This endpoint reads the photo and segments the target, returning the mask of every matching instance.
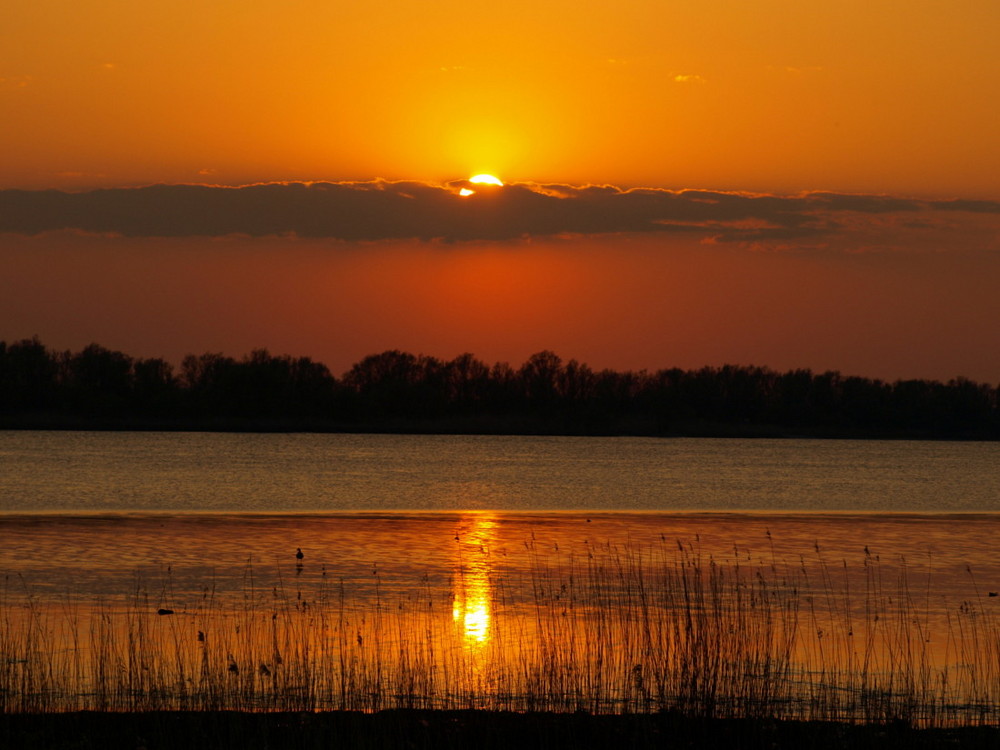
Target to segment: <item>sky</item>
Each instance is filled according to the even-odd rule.
[[[255,348],[320,359],[338,375],[367,354],[394,348],[448,359],[464,352],[516,365],[543,348],[598,368],[647,369],[732,364],[827,370],[887,379],[963,377],[1000,383],[1000,179],[1000,57],[996,53],[1000,6],[995,0],[802,2],[798,0],[514,1],[489,5],[434,0],[361,3],[200,0],[17,0],[5,7],[0,38],[0,341],[37,336],[50,348],[78,350],[92,341],[137,356],[163,356],[176,363],[187,353],[220,352],[239,357]],[[481,172],[500,177],[503,187],[467,183]]]

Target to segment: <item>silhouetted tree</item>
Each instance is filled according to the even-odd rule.
[[[338,391],[338,382],[326,366],[307,357],[300,357],[289,362],[291,385],[291,414],[308,415],[316,417],[338,417],[336,403]]]
[[[531,355],[518,372],[526,403],[533,412],[544,415],[551,414],[557,406],[558,388],[562,373],[562,359],[552,352],[547,350]]]
[[[65,394],[74,409],[86,414],[105,417],[119,415],[127,410],[132,389],[132,358],[122,353],[107,349],[95,343],[74,354],[67,352],[62,356],[63,382]]]
[[[446,402],[451,405],[452,412],[466,415],[480,412],[488,402],[490,371],[489,367],[469,353],[465,353],[444,364],[442,372],[446,389],[445,394]]]
[[[181,367],[181,382],[186,391],[189,411],[193,414],[213,417],[232,414],[238,411],[238,395],[233,392],[233,374],[236,364],[235,360],[219,353],[206,353],[198,356],[188,355],[183,359]]]
[[[31,415],[30,425],[66,418],[69,424],[127,425],[159,420],[170,426],[299,426],[407,429],[407,423],[426,430],[436,419],[462,417],[470,427],[575,433],[666,434],[691,431],[782,429],[796,433],[1000,438],[998,389],[962,378],[949,381],[901,380],[894,383],[802,369],[780,373],[764,368],[731,365],[687,371],[676,368],[654,372],[595,371],[576,360],[564,361],[551,351],[537,352],[516,370],[505,362],[489,366],[466,353],[448,362],[395,350],[366,357],[352,367],[339,383],[324,365],[304,357],[275,356],[260,348],[238,360],[216,353],[185,356],[178,377],[163,359],[136,359],[93,343],[77,353],[53,354],[35,338],[12,343],[0,342],[0,413],[7,424],[16,424],[19,416]]]
[[[37,337],[13,343],[0,342],[0,413],[18,413],[50,409],[53,405],[57,384],[58,365]]]
[[[135,360],[132,366],[133,394],[132,403],[134,413],[143,416],[168,416],[176,414],[180,401],[179,380],[173,375],[173,367],[163,359],[152,358]]]
[[[378,417],[426,416],[433,411],[432,406],[437,394],[431,380],[432,375],[437,376],[442,369],[439,362],[433,358],[419,357],[396,350],[366,357],[350,369],[343,377],[343,383],[358,393],[363,414]],[[437,385],[440,390],[445,387],[443,379],[439,379]]]
[[[687,374],[679,368],[660,370],[647,377],[637,405],[654,420],[658,432],[669,432],[675,424],[693,419],[694,415],[693,405],[684,397],[684,384]]]
[[[871,431],[888,424],[891,401],[891,389],[881,381],[852,376],[842,380],[841,387],[843,395],[844,413],[850,425],[865,431]]]
[[[488,410],[495,414],[511,414],[524,412],[526,408],[517,372],[507,362],[497,362],[490,370],[490,374],[487,386],[488,397],[487,395]]]

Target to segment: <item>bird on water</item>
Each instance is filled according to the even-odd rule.
[[[297,560],[301,561],[304,557],[304,553],[302,552],[301,548],[297,548],[297,551],[295,556]]]

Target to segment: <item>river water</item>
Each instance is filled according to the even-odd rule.
[[[490,528],[489,548],[517,549],[532,535],[566,551],[587,544],[649,544],[664,540],[697,541],[704,553],[721,557],[739,548],[759,556],[825,555],[830,559],[858,558],[866,547],[892,559],[929,560],[941,571],[983,570],[984,585],[1000,588],[994,544],[1000,533],[1000,443],[952,442],[600,438],[562,437],[66,432],[0,432],[0,570],[18,575],[32,585],[67,595],[121,590],[135,573],[166,570],[193,583],[212,572],[231,578],[252,559],[265,567],[291,563],[300,548],[313,571],[324,565],[350,577],[374,562],[405,576],[450,568],[456,542],[471,528]]]
[[[893,660],[902,641],[931,643],[934,668],[978,661],[981,633],[1000,633],[1000,562],[994,550],[1000,530],[1000,446],[996,443],[286,434],[0,432],[0,605],[9,612],[66,609],[128,612],[169,610],[191,633],[206,629],[206,603],[291,601],[295,607],[336,597],[366,623],[390,601],[402,612],[420,596],[439,603],[464,646],[494,641],[501,611],[524,643],[537,641],[539,591],[560,591],[576,603],[581,635],[614,602],[631,613],[634,582],[658,570],[723,572],[720,586],[739,598],[755,579],[805,598],[794,609],[809,609],[815,639],[802,658],[813,664],[824,643],[836,642],[841,666],[860,658],[852,640],[859,623],[870,629],[866,660],[877,642],[890,642]],[[975,649],[958,643],[964,619],[976,624]],[[398,632],[417,627],[409,614],[395,626]],[[887,620],[898,623],[890,635],[880,630]]]
[[[271,513],[362,511],[638,511],[938,513],[1000,512],[1000,443],[881,441],[595,438],[571,437],[45,432],[0,432],[0,513],[164,512]]]

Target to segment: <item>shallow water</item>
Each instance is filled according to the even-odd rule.
[[[687,681],[712,664],[723,673],[711,690],[737,714],[767,710],[791,718],[877,717],[934,705],[934,721],[965,722],[972,716],[996,716],[1000,689],[995,656],[1000,639],[1000,569],[992,551],[1000,520],[996,515],[733,514],[441,512],[239,515],[110,514],[75,516],[5,515],[0,521],[3,536],[0,634],[11,685],[25,684],[19,671],[53,674],[45,693],[28,696],[57,708],[326,708],[406,706],[609,711],[642,711],[704,699]],[[775,693],[748,692],[747,684],[771,685]]]
[[[770,590],[777,614],[794,612],[800,683],[833,655],[838,668],[887,664],[918,644],[920,664],[968,675],[1000,642],[1000,563],[994,551],[1000,528],[1000,445],[972,443],[401,436],[0,432],[0,600],[9,632],[43,613],[53,634],[104,622],[121,638],[144,617],[197,660],[195,634],[243,617],[244,627],[262,627],[281,611],[338,624],[343,642],[324,653],[355,648],[364,659],[373,621],[395,634],[379,641],[394,654],[377,668],[399,669],[400,642],[446,654],[446,665],[465,674],[455,688],[498,699],[499,688],[480,679],[510,679],[548,648],[587,664],[593,653],[574,654],[575,643],[615,642],[649,612],[635,594],[649,581],[660,627],[671,629],[676,607],[670,575],[722,576],[725,617],[740,617],[740,597]],[[586,678],[610,669],[617,683],[604,698],[627,701],[635,665],[611,661]],[[642,660],[639,636],[615,658]],[[766,637],[766,648],[791,625]],[[345,636],[346,610],[356,617]],[[864,679],[884,678],[881,665]],[[226,651],[215,654],[226,673]]]
[[[1000,527],[1000,445],[990,443],[857,441],[354,435],[165,433],[0,432],[0,570],[54,596],[106,595],[135,589],[137,575],[159,580],[169,568],[174,593],[202,591],[205,581],[239,581],[249,563],[262,575],[289,569],[297,547],[306,554],[300,580],[325,569],[332,576],[356,579],[377,562],[386,581],[401,585],[425,574],[447,579],[472,529],[479,529],[476,546],[512,561],[533,537],[543,549],[581,555],[592,545],[649,547],[678,540],[715,559],[862,561],[866,548],[886,563],[933,569],[940,592],[972,596],[970,569],[986,589],[1000,589],[1000,572],[993,549]]]
[[[889,570],[905,564],[914,580],[923,580],[931,570],[934,596],[941,599],[970,598],[1000,589],[1000,560],[994,550],[1000,530],[1000,516],[989,514],[883,514],[587,513],[444,512],[436,513],[348,513],[313,515],[202,514],[0,515],[0,569],[35,590],[60,599],[114,595],[134,591],[138,574],[148,587],[170,578],[175,597],[200,594],[206,584],[238,590],[249,566],[265,586],[281,574],[291,580],[310,581],[324,573],[337,579],[366,580],[375,564],[385,586],[403,588],[427,575],[444,581],[465,562],[481,557],[508,571],[524,571],[539,553],[556,562],[587,555],[593,548],[674,551],[678,543],[708,559],[797,567],[804,561],[862,569],[867,552]],[[297,547],[305,553],[301,564],[294,558]]]

